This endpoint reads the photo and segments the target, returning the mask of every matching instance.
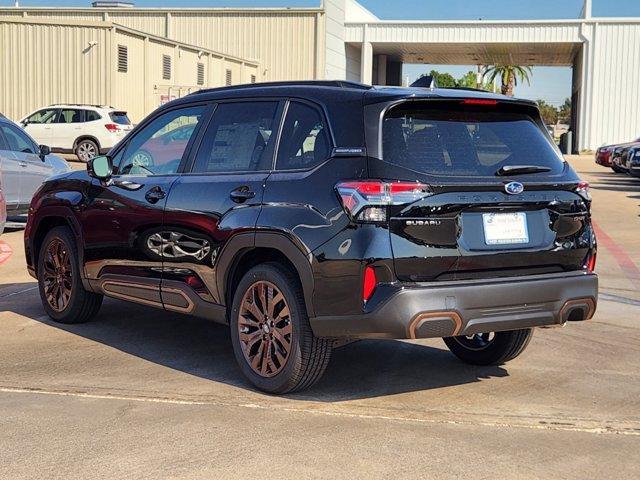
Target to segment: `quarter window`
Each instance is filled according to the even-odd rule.
[[[86,111],[85,112],[85,121],[88,122],[96,121],[101,119],[101,116],[96,111],[88,110]]]
[[[273,133],[276,123],[277,102],[240,102],[219,105],[204,135],[204,139],[197,155],[193,171],[197,173],[212,172],[244,172],[266,170],[271,169],[272,155]]]
[[[329,157],[331,145],[326,127],[321,114],[317,109],[305,104],[295,102],[291,102],[288,109],[282,133],[276,166],[277,170],[308,169],[321,163]]]
[[[125,154],[120,158],[118,172],[122,175],[164,175],[176,173],[188,145],[205,110],[203,105],[169,111],[158,117],[140,131],[127,145]]]

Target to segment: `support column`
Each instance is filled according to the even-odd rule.
[[[372,44],[369,42],[363,42],[362,46],[361,55],[361,64],[360,81],[365,84],[372,84],[373,57],[373,53]]]
[[[387,85],[387,55],[381,54],[377,56],[378,58],[378,68],[377,72],[378,72],[376,84],[380,85]]]

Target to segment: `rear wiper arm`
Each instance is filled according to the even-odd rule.
[[[521,174],[526,174],[541,173],[548,172],[552,170],[550,167],[533,165],[507,165],[499,168],[495,173],[496,176],[505,176]]]

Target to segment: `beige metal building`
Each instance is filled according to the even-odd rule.
[[[137,122],[161,104],[202,88],[254,82],[259,74],[259,62],[248,60],[139,31],[110,22],[74,19],[9,17],[0,19],[0,111],[10,118],[18,120],[37,108],[55,103],[83,103],[115,106],[127,110],[132,121]]]
[[[444,64],[474,64],[517,63],[523,65],[559,65],[573,67],[572,93],[574,146],[576,150],[594,149],[603,144],[630,140],[640,133],[640,18],[594,18],[591,14],[591,0],[585,0],[582,18],[553,20],[451,21],[382,20],[353,0],[320,0],[319,8],[276,8],[264,9],[212,8],[199,9],[185,8],[0,8],[0,31],[11,31],[0,36],[0,109],[15,119],[34,106],[53,101],[82,101],[101,98],[129,110],[137,120],[165,99],[177,96],[193,85],[197,53],[211,59],[223,57],[222,63],[235,67],[231,81],[221,80],[220,72],[229,69],[209,60],[207,85],[235,84],[251,81],[252,70],[256,81],[303,79],[345,79],[377,84],[398,85],[402,80],[402,64],[407,63]],[[117,72],[118,38],[126,38],[134,45],[149,43],[146,54],[140,52],[137,61],[131,56],[131,73],[127,78]],[[173,50],[172,64],[183,78],[172,77],[171,82],[158,77],[161,52]],[[52,35],[59,47],[45,58],[38,39],[44,35]],[[79,56],[93,36],[106,36],[108,31],[114,33],[95,48]],[[47,74],[37,73],[35,59],[46,58]],[[137,87],[140,75],[144,75],[146,90]],[[15,68],[28,69],[32,73],[16,74]],[[101,61],[99,74],[91,62]],[[66,35],[66,41],[55,40],[56,35]],[[70,58],[84,61],[79,68]],[[56,95],[47,94],[56,85]],[[130,55],[141,50],[132,46]],[[50,74],[58,72],[58,78],[52,79]]]

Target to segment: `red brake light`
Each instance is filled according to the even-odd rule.
[[[587,259],[585,267],[589,273],[593,273],[595,271],[597,256],[597,252],[594,251]]]
[[[114,124],[105,124],[105,128],[111,132],[111,133],[115,133],[119,131],[120,129],[118,125]]]
[[[462,101],[462,104],[469,105],[485,105],[490,106],[497,105],[497,100],[485,99],[466,99]]]
[[[386,222],[386,207],[390,205],[401,205],[411,203],[432,194],[428,186],[417,182],[399,182],[365,181],[350,181],[339,183],[336,188],[345,209],[354,219],[366,222]]]
[[[371,298],[375,290],[377,283],[375,269],[368,265],[365,269],[363,281],[363,301],[366,302]]]

